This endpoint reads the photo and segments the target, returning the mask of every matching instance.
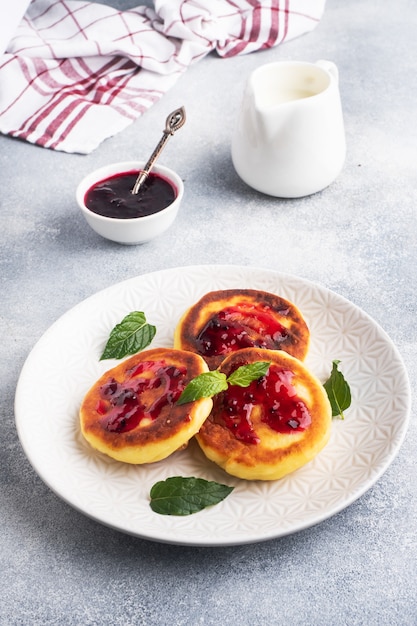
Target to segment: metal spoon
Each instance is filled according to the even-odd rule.
[[[166,126],[163,135],[147,162],[143,170],[139,173],[134,186],[131,192],[133,194],[137,194],[148,176],[150,171],[163,149],[170,136],[176,131],[183,126],[186,120],[185,107],[180,107],[171,113],[166,120]]]

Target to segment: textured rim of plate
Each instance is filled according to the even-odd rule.
[[[304,530],[317,524],[333,516],[350,505],[372,487],[394,460],[403,442],[408,426],[410,412],[411,396],[408,376],[399,351],[384,330],[366,313],[347,299],[328,289],[303,278],[267,269],[249,266],[221,265],[203,265],[171,268],[141,275],[125,280],[91,295],[61,316],[39,339],[28,356],[21,371],[17,386],[15,400],[15,416],[18,435],[25,454],[40,478],[63,500],[87,516],[109,527],[140,538],[173,544],[210,547],[246,544],[269,540]],[[27,399],[31,397],[30,408],[33,404],[30,386],[34,371],[38,371],[41,366],[38,359],[48,353],[50,342],[55,338],[71,319],[81,316],[85,310],[89,310],[95,303],[112,298],[120,289],[146,282],[168,278],[179,273],[184,281],[194,286],[192,276],[197,273],[208,275],[215,284],[211,289],[221,289],[236,281],[230,274],[243,274],[247,284],[234,284],[229,286],[250,288],[254,282],[272,281],[289,285],[295,284],[296,292],[301,286],[317,291],[331,301],[335,301],[369,325],[384,347],[390,351],[396,363],[391,379],[395,379],[393,390],[393,399],[395,400],[394,390],[398,393],[399,407],[397,411],[401,414],[402,422],[397,429],[389,450],[382,454],[370,476],[366,479],[341,500],[336,499],[334,504],[312,513],[287,527],[263,529],[259,528],[233,536],[233,528],[230,537],[211,530],[216,521],[215,506],[196,514],[182,518],[156,516],[169,521],[159,529],[156,525],[151,531],[144,531],[139,527],[134,529],[128,522],[129,516],[123,521],[114,521],[96,507],[78,501],[74,490],[69,494],[65,485],[56,478],[53,468],[45,468],[44,457],[49,451],[54,457],[54,436],[62,437],[58,422],[57,431],[47,435],[47,444],[43,454],[38,450],[37,445],[31,438],[27,428],[28,420],[42,418],[36,412],[31,417]],[[217,468],[210,467],[208,479],[236,485],[236,492],[244,491],[247,483],[229,476]],[[63,434],[73,439],[76,428],[66,406],[58,407],[58,415],[61,409],[64,421],[60,424],[70,429]],[[98,373],[91,374],[89,383],[81,394],[76,383],[73,391],[79,403],[92,382],[103,372],[113,366],[116,362],[107,362]],[[119,312],[112,302],[110,319],[106,319],[108,331],[128,312],[123,306]],[[259,499],[267,500],[270,483],[250,483],[251,487],[246,491],[259,490]],[[192,537],[192,530],[200,527],[199,522],[204,515],[212,516],[203,526],[210,530],[209,536]],[[91,344],[86,345],[85,349],[98,355],[108,335],[98,339],[91,336]],[[119,467],[123,465],[99,455],[100,471],[109,472],[109,478],[112,478],[112,464]],[[152,483],[181,472],[166,472],[156,472]],[[334,429],[349,428],[349,416],[343,421],[336,420]],[[289,478],[309,470],[316,461],[316,459],[293,474]],[[224,273],[229,276],[223,285],[217,285]],[[190,296],[187,301],[190,306],[199,296]],[[230,497],[216,507],[230,505]],[[148,516],[155,516],[146,502]],[[278,502],[273,499],[270,504],[279,507]],[[333,358],[343,359],[343,355],[334,355]],[[168,344],[154,342],[151,346]],[[59,457],[58,465],[66,462]],[[190,518],[194,518],[191,524],[186,523]],[[149,321],[158,325],[155,321],[147,317]],[[59,386],[60,382],[59,374],[56,382]],[[267,290],[265,286],[254,287]],[[298,305],[297,298],[293,296],[293,300]],[[70,355],[68,366],[72,365]],[[72,475],[70,467],[67,476]],[[289,299],[288,294],[280,293]],[[306,484],[310,480],[307,474]],[[242,518],[246,515],[243,509]],[[178,311],[174,319],[178,319]],[[105,315],[101,309],[100,314]],[[124,484],[122,479],[122,492]]]

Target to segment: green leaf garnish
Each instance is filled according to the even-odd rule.
[[[323,385],[327,393],[331,405],[333,417],[340,416],[340,419],[344,419],[344,411],[350,407],[351,403],[351,395],[350,388],[343,375],[338,368],[339,360],[334,360],[332,363],[332,370],[329,378]]]
[[[197,376],[191,380],[182,392],[176,404],[182,404],[200,399],[201,398],[209,398],[228,388],[226,375],[216,370],[208,372],[205,372]]]
[[[195,513],[207,507],[219,503],[233,491],[234,487],[230,487],[213,481],[209,481],[200,478],[176,476],[155,483],[151,489],[150,494],[150,506],[154,512],[164,515],[172,515],[183,516]]]
[[[235,385],[243,387],[247,387],[253,381],[265,376],[270,366],[270,362],[258,361],[253,363],[242,366],[238,368],[227,378],[227,382],[231,385]]]
[[[192,379],[185,388],[178,399],[177,404],[182,404],[203,398],[209,398],[227,389],[229,385],[235,385],[243,387],[247,387],[252,381],[260,378],[266,374],[270,366],[270,362],[257,361],[253,363],[241,366],[231,373],[229,377],[217,370],[203,373]]]
[[[111,332],[103,353],[99,360],[114,358],[114,359],[120,359],[128,355],[132,355],[142,350],[150,344],[156,332],[156,327],[147,323],[144,312],[135,311],[130,313],[118,324],[114,328]]]

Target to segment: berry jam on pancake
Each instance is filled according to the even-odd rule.
[[[276,480],[298,469],[313,459],[328,442],[332,419],[331,407],[325,390],[319,380],[298,360],[284,352],[254,348],[248,348],[229,354],[218,369],[228,376],[240,366],[259,361],[267,361],[271,363],[267,374],[247,387],[230,386],[227,390],[215,396],[212,411],[196,436],[198,442],[205,455],[231,475],[250,480]]]
[[[211,410],[213,400],[205,398],[181,406],[176,404],[181,393],[191,379],[208,370],[205,360],[197,354],[173,349],[158,348],[141,352],[126,360],[107,372],[93,385],[84,398],[80,411],[81,430],[86,440],[96,449],[117,460],[133,464],[149,463],[163,459],[187,444],[190,439],[199,429]]]
[[[227,355],[241,349],[251,347],[274,350],[282,350],[303,361],[308,351],[310,333],[302,315],[295,305],[277,295],[257,290],[234,289],[210,292],[205,295],[183,315],[175,331],[174,344],[176,348],[195,352],[205,359],[211,370],[216,369]]]

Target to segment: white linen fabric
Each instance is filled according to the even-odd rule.
[[[125,11],[119,11],[105,5],[78,0],[33,0],[0,62],[0,132],[44,147],[68,152],[89,153],[104,140],[125,128],[163,96],[189,66],[213,51],[225,58],[271,47],[312,30],[320,22],[326,0],[155,0],[153,8],[141,6]]]

